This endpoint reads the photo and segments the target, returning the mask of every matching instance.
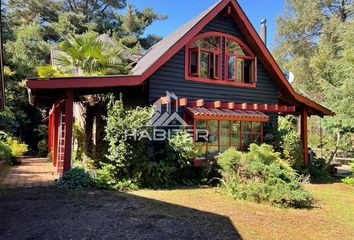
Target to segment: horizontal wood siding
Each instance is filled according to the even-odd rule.
[[[185,50],[183,47],[181,50],[151,76],[149,80],[149,102],[152,103],[162,96],[165,96],[167,91],[175,93],[179,98],[186,98],[189,100],[203,99],[206,101],[214,101],[218,100],[224,102],[232,101],[239,103],[259,103],[278,104],[278,90],[276,86],[265,71],[261,63],[258,62],[258,77],[257,86],[254,88],[246,88],[235,86],[211,84],[185,80],[184,74],[185,68]],[[233,21],[232,17],[224,17],[220,14],[204,28],[201,32],[216,31],[233,35],[243,40],[244,42],[244,38],[240,33]]]

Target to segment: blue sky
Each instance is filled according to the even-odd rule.
[[[127,0],[138,8],[141,9],[145,7],[152,7],[157,12],[168,16],[168,19],[164,21],[158,21],[154,23],[147,29],[147,33],[157,34],[161,36],[165,36],[172,32],[180,26],[216,2],[218,0]],[[272,46],[276,26],[275,21],[276,16],[282,12],[284,7],[284,0],[237,0],[258,32],[260,28],[260,22],[262,18],[267,18],[268,36],[268,47]]]

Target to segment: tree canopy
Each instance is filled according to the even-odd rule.
[[[143,50],[148,48],[161,39],[157,35],[145,35],[146,28],[157,20],[162,20],[167,17],[157,13],[152,8],[138,9],[124,0],[9,0],[2,4],[2,19],[4,47],[5,54],[4,63],[11,74],[6,74],[5,79],[6,84],[7,112],[0,115],[0,125],[2,130],[5,126],[11,130],[12,134],[20,137],[29,144],[32,149],[36,150],[36,144],[39,139],[36,130],[41,123],[41,114],[37,109],[29,105],[27,91],[23,82],[25,78],[36,76],[39,71],[42,75],[68,74],[67,69],[74,66],[79,67],[87,74],[96,74],[123,73],[127,71],[123,54],[141,54]],[[55,72],[47,65],[50,60],[50,49],[61,49],[65,52],[57,62],[62,63],[60,72]],[[118,48],[110,48],[101,42],[97,37],[104,34],[110,36]],[[37,72],[37,66],[47,66],[42,68]],[[88,48],[92,42],[96,43]],[[81,47],[80,53],[76,51]],[[79,58],[78,54],[83,54]]]
[[[354,40],[353,36],[354,30],[354,6],[352,0],[315,0],[311,1],[303,0],[286,0],[286,10],[277,19],[277,41],[274,54],[283,69],[292,71],[295,76],[294,87],[301,93],[327,106],[336,113],[335,117],[326,117],[325,124],[328,130],[333,132],[348,133],[354,133],[354,127]]]

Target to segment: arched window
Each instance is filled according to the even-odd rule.
[[[220,66],[221,44],[221,38],[218,36],[207,36],[209,37],[204,37],[197,40],[190,44],[189,49],[189,60],[190,58],[189,72],[190,76],[193,76],[208,79],[220,79]]]
[[[248,87],[255,86],[257,76],[256,67],[257,60],[249,48],[239,39],[231,35],[215,32],[210,32],[197,35],[186,47],[186,79],[212,83],[228,84],[244,86]]]

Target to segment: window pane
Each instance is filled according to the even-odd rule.
[[[196,50],[191,50],[190,53],[190,73],[193,74],[198,74],[198,66],[197,68],[198,62],[198,51]]]
[[[226,39],[226,48],[229,53],[242,55],[246,55],[239,44],[236,42],[232,40],[228,39]]]
[[[261,145],[261,135],[259,134],[255,134],[257,135],[253,135],[253,142],[259,145],[260,143]]]
[[[251,132],[251,122],[242,122],[242,131],[243,133],[247,133]]]
[[[208,123],[208,128],[209,132],[218,132],[218,121],[216,120],[209,120]]]
[[[229,146],[230,144],[230,135],[226,133],[222,134],[221,132],[220,135],[220,145],[225,145]]]
[[[240,135],[238,133],[235,133],[231,134],[231,145],[234,146],[239,146],[240,144]]]
[[[199,47],[208,49],[212,50],[216,50],[220,48],[220,37],[218,36],[209,36],[211,37],[206,37],[202,39],[198,40],[195,42],[194,42],[192,46],[195,47]]]
[[[232,132],[236,132],[236,133],[240,132],[240,121],[232,121]]]
[[[223,152],[229,149],[231,147],[229,146],[220,146],[220,152]]]
[[[209,138],[208,145],[218,145],[218,133],[215,133],[209,132]]]
[[[206,129],[206,120],[197,120],[196,123],[196,128],[199,129]]]
[[[240,58],[238,58],[237,61],[237,82],[244,82],[244,60]]]
[[[251,71],[252,67],[252,64],[251,60],[245,60],[243,64],[243,82],[246,83],[252,83],[252,75]]]
[[[209,78],[209,65],[210,67],[209,62],[210,64],[209,58],[210,54],[205,52],[201,52],[200,55],[200,77],[205,78]]]
[[[235,79],[236,77],[235,64],[236,66],[236,58],[235,56],[231,56],[229,57],[228,58],[228,73],[227,78],[230,79]]]
[[[223,133],[229,133],[230,131],[230,121],[220,121],[220,132]]]
[[[242,145],[245,146],[249,146],[252,142],[252,138],[250,134],[243,134],[242,137]]]
[[[214,68],[214,78],[219,78],[219,62],[220,60],[219,55],[213,55],[215,56],[214,63],[215,67]]]
[[[261,123],[259,122],[252,122],[252,131],[253,133],[257,133],[261,132]]]

